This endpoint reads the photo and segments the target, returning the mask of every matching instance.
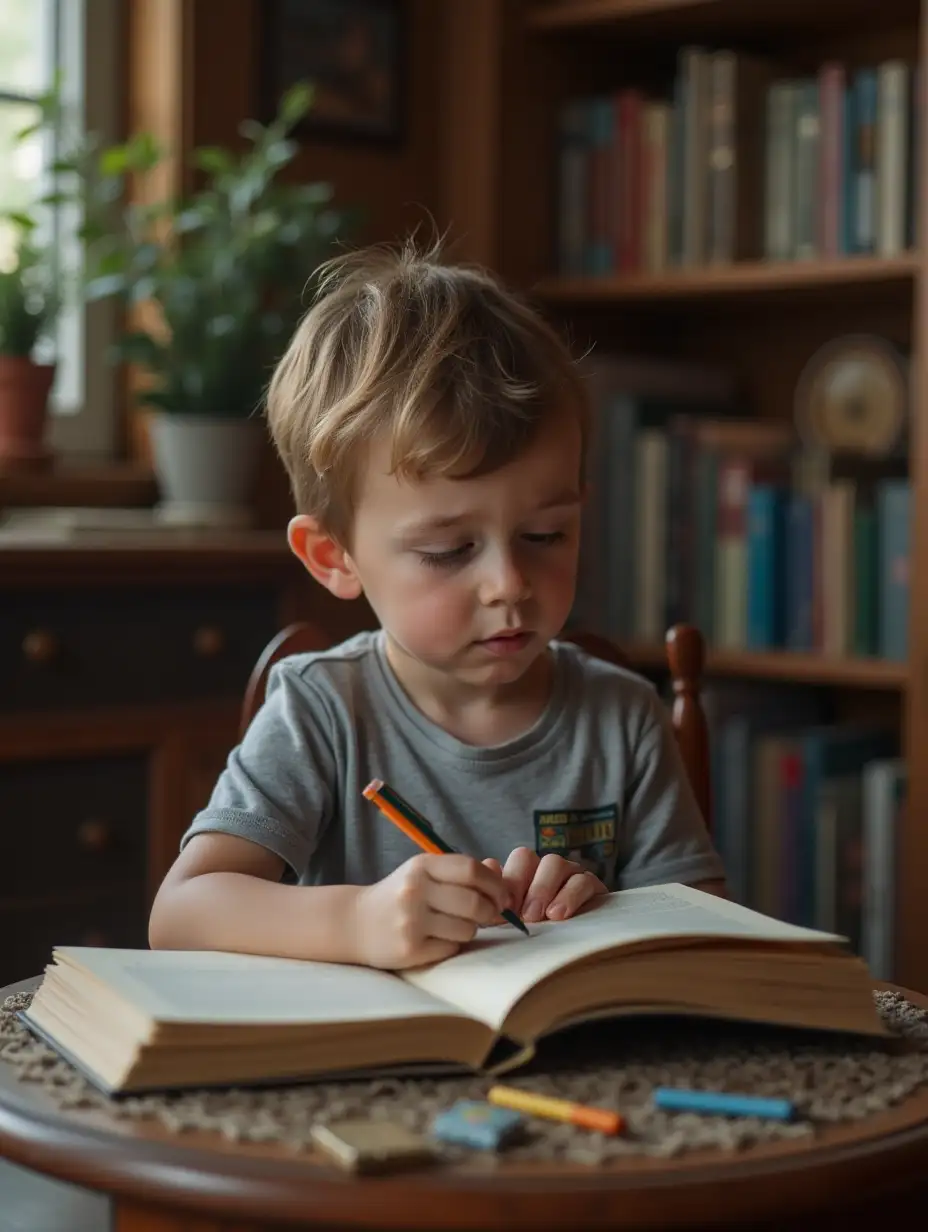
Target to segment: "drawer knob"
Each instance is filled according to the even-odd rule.
[[[219,655],[225,648],[225,635],[220,627],[209,625],[198,627],[194,634],[193,641],[194,649],[197,655],[204,658],[213,658]]]
[[[46,629],[36,629],[27,633],[23,640],[22,649],[25,658],[31,662],[39,664],[51,663],[58,655],[60,651],[60,643],[55,634]]]
[[[85,850],[98,853],[108,850],[112,845],[113,834],[110,827],[103,821],[92,819],[82,822],[79,826],[77,832],[78,843]]]

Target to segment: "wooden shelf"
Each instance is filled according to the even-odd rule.
[[[859,657],[833,657],[817,654],[804,654],[785,651],[755,652],[709,649],[707,653],[706,675],[733,676],[796,683],[802,683],[885,690],[904,690],[908,682],[909,670],[906,663]],[[662,644],[629,644],[623,641],[620,646],[637,668],[667,668],[667,650]]]
[[[158,494],[154,477],[150,470],[129,464],[115,462],[110,464],[86,465],[77,467],[54,466],[47,470],[31,471],[4,470],[0,462],[0,507],[64,506],[69,507],[143,507],[153,504]]]
[[[534,4],[525,20],[530,29],[543,32],[564,32],[615,28],[616,34],[665,39],[680,42],[713,34],[732,39],[769,38],[832,28],[837,23],[862,22],[875,30],[888,21],[918,21],[918,0],[884,0],[875,14],[872,0],[700,0],[548,0]]]
[[[762,297],[766,303],[774,294],[796,297],[836,291],[870,290],[879,285],[905,288],[913,283],[920,261],[919,253],[908,252],[897,257],[887,258],[861,256],[826,260],[783,262],[741,262],[728,265],[670,270],[659,274],[645,273],[593,278],[552,278],[540,280],[533,289],[536,296],[550,302],[674,302],[693,299]]]

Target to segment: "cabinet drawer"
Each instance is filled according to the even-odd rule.
[[[0,903],[118,889],[130,883],[144,884],[147,846],[148,759],[140,754],[74,759],[58,758],[0,764]]]
[[[3,932],[3,941],[0,945],[0,986],[41,974],[50,961],[53,947],[66,945],[145,948],[147,944],[147,913],[143,886],[139,886],[80,902],[25,907],[14,910],[0,910],[0,928]]]
[[[217,697],[240,697],[258,655],[277,630],[276,597],[273,588],[221,587],[147,590],[102,588],[79,592],[60,590],[5,594],[0,609],[0,711],[62,709],[159,703]]]

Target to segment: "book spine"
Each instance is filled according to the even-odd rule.
[[[792,137],[794,106],[794,86],[790,81],[779,81],[772,84],[768,93],[767,108],[767,147],[765,245],[765,254],[769,260],[786,260],[792,257],[794,250],[793,222],[794,146]]]
[[[668,262],[674,267],[683,263],[683,243],[685,202],[684,177],[684,151],[686,135],[685,94],[683,76],[679,69],[674,80],[671,113],[671,127],[668,151]]]
[[[844,148],[844,110],[845,76],[843,65],[830,61],[820,68],[819,87],[821,122],[821,146],[819,200],[820,250],[823,256],[835,257],[842,251],[841,215]]]
[[[748,592],[747,643],[750,648],[763,649],[780,645],[782,640],[782,592],[784,555],[783,550],[784,537],[782,519],[783,504],[782,493],[772,486],[758,485],[751,488],[748,499]]]
[[[854,252],[862,254],[872,253],[875,249],[876,229],[876,169],[875,156],[878,96],[877,75],[875,70],[865,69],[859,72],[855,79],[856,158],[855,215]]]
[[[896,856],[897,822],[905,780],[904,764],[895,759],[872,761],[863,769],[863,856],[865,868],[861,952],[875,979],[889,980],[893,978],[895,932],[894,927],[894,889],[896,878]]]
[[[843,104],[843,177],[841,185],[841,251],[845,256],[856,253],[857,219],[857,189],[859,168],[857,86],[855,81],[845,81]]]
[[[801,755],[797,747],[790,741],[783,753],[779,768],[781,783],[780,806],[780,875],[778,889],[779,913],[782,918],[794,923],[799,922],[801,915],[801,878],[804,864],[809,863],[802,860],[801,847],[802,841],[803,767]]]
[[[682,262],[684,266],[700,266],[705,263],[706,251],[708,196],[708,55],[704,50],[694,47],[685,47],[680,52],[680,68],[684,83],[683,222]]]
[[[797,85],[795,125],[795,188],[794,211],[795,223],[794,256],[798,259],[813,259],[818,253],[819,150],[820,140],[819,87],[818,80],[804,80]]]
[[[716,543],[718,460],[713,449],[697,444],[694,460],[694,473],[696,564],[694,586],[695,622],[711,645],[716,639],[716,599],[715,554]]]
[[[789,498],[787,509],[787,548],[789,563],[787,579],[786,643],[790,649],[801,652],[813,649],[812,593],[813,506],[811,497],[794,491]]]
[[[601,276],[609,274],[613,270],[612,213],[613,190],[611,169],[614,122],[612,100],[608,98],[596,98],[588,104],[588,123],[590,154],[589,238],[587,271],[590,276]]]
[[[718,470],[718,525],[716,549],[716,635],[719,646],[731,649],[744,649],[747,638],[747,512],[749,481],[748,465],[739,458],[721,458]]]
[[[876,172],[876,248],[881,255],[892,256],[900,253],[906,248],[907,167],[909,104],[908,100],[909,76],[907,65],[898,61],[886,61],[878,67],[877,133],[875,154]]]
[[[640,208],[642,193],[642,126],[643,98],[637,90],[627,89],[619,92],[617,103],[618,136],[621,153],[621,176],[616,201],[619,230],[617,253],[617,267],[623,271],[632,271],[641,267],[643,221]]]
[[[586,222],[588,211],[588,152],[586,140],[586,121],[584,104],[577,100],[564,106],[561,113],[559,132],[559,167],[558,268],[563,277],[581,277],[585,271]]]
[[[735,135],[736,118],[735,107],[736,58],[733,52],[721,51],[710,55],[708,70],[709,157],[708,210],[708,259],[710,263],[727,263],[735,258],[737,210],[736,191],[737,181]]]
[[[907,481],[889,481],[880,485],[878,492],[878,513],[880,540],[880,562],[882,575],[880,621],[880,653],[884,658],[904,662],[908,656],[908,632],[910,573],[910,488]]]
[[[644,231],[645,266],[651,272],[659,272],[668,265],[668,180],[669,144],[672,120],[671,108],[665,103],[650,103],[645,107],[644,122],[644,141],[641,213]]]
[[[663,564],[666,554],[666,504],[667,444],[665,434],[658,430],[645,430],[640,433],[636,442],[636,524],[640,528],[639,543],[640,550],[636,562],[636,636],[643,640],[653,642],[662,640],[665,630],[663,626],[664,607]]]
[[[878,648],[878,615],[880,582],[877,565],[877,521],[875,512],[872,506],[862,504],[858,501],[854,514],[854,565],[855,585],[854,623],[854,653],[863,656],[876,655]]]

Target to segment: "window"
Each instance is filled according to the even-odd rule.
[[[15,134],[33,122],[37,114],[36,101],[59,73],[65,101],[89,131],[99,132],[106,141],[117,140],[119,108],[120,0],[1,0],[0,5],[0,201],[5,209],[28,207],[43,188],[55,153],[53,135],[40,133],[13,149]],[[58,366],[52,398],[51,444],[58,453],[102,457],[112,456],[117,438],[115,376],[105,357],[116,324],[112,305],[102,304],[83,309],[70,298],[62,314],[50,348]],[[73,221],[59,208],[40,221],[44,235],[51,237],[57,266],[74,271],[81,255],[74,241]],[[12,233],[0,229],[0,262],[9,259]]]

